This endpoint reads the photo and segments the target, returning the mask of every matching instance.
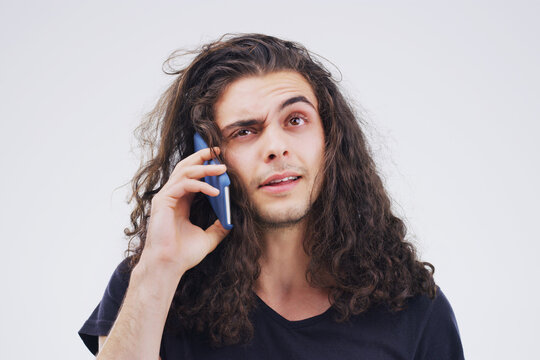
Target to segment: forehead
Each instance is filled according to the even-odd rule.
[[[277,110],[280,104],[284,101],[296,96],[304,96],[317,110],[318,106],[316,97],[311,86],[301,74],[291,71],[280,71],[258,76],[250,76],[241,78],[231,83],[225,90],[215,105],[214,109],[217,123],[221,127],[232,121],[246,117],[259,117],[266,116],[270,113]]]

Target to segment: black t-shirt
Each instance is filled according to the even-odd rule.
[[[366,359],[457,360],[464,359],[463,351],[457,324],[451,306],[442,291],[438,289],[436,298],[432,300],[425,296],[418,296],[410,299],[405,310],[398,312],[390,312],[381,307],[375,307],[363,314],[352,316],[349,322],[339,323],[333,320],[334,311],[332,307],[322,314],[307,319],[296,321],[289,321],[276,312],[257,297],[258,303],[252,315],[254,330],[254,338],[247,344],[239,344],[215,349],[208,346],[203,339],[194,334],[172,334],[165,332],[162,338],[160,353],[162,360],[175,359],[236,359],[307,359]],[[101,301],[78,333],[90,351],[96,355],[98,348],[98,336],[107,336],[115,320],[129,282],[129,275],[127,271],[127,263],[125,259],[117,268],[112,276]]]

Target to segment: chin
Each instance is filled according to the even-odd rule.
[[[309,208],[293,209],[285,209],[274,211],[261,211],[259,208],[257,212],[257,217],[256,221],[262,226],[268,228],[283,228],[292,226],[298,224],[304,220],[308,212]]]

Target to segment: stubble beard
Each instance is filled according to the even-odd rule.
[[[277,214],[268,212],[257,207],[256,208],[254,221],[263,229],[281,229],[290,228],[295,226],[302,222],[307,216],[311,208],[311,204],[307,204],[300,209],[290,209],[286,210]]]
[[[254,221],[261,229],[284,229],[294,227],[306,220],[311,210],[316,198],[320,195],[320,188],[322,180],[319,178],[319,174],[317,174],[309,192],[309,195],[304,203],[298,204],[282,211],[278,210],[271,210],[265,209],[263,205],[257,204],[253,202],[253,199],[249,199],[250,202],[254,211]],[[305,174],[306,170],[300,173]],[[308,180],[307,177],[303,180]]]
[[[294,205],[288,208],[280,209],[275,209],[269,210],[258,204],[254,204],[252,203],[254,211],[254,220],[262,229],[283,229],[295,227],[306,219],[311,211],[313,204],[319,194],[318,185],[313,185],[305,202]]]

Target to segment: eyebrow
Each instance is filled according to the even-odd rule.
[[[286,100],[281,104],[280,109],[281,110],[282,110],[286,107],[298,102],[302,102],[307,104],[311,106],[314,110],[315,109],[314,105],[304,96],[300,95],[300,96],[293,97]]]
[[[222,129],[222,133],[225,133],[232,129],[239,127],[248,127],[256,125],[261,125],[265,120],[253,119],[249,119],[247,120],[240,120],[232,123],[226,126]],[[281,103],[279,107],[280,111],[289,106],[298,102],[302,102],[307,104],[315,109],[314,105],[304,96],[300,95],[301,96],[296,96],[288,99]]]
[[[249,127],[256,125],[260,125],[265,122],[263,121],[265,120],[250,119],[248,120],[240,120],[226,126],[222,129],[222,133],[226,133],[234,128]]]

